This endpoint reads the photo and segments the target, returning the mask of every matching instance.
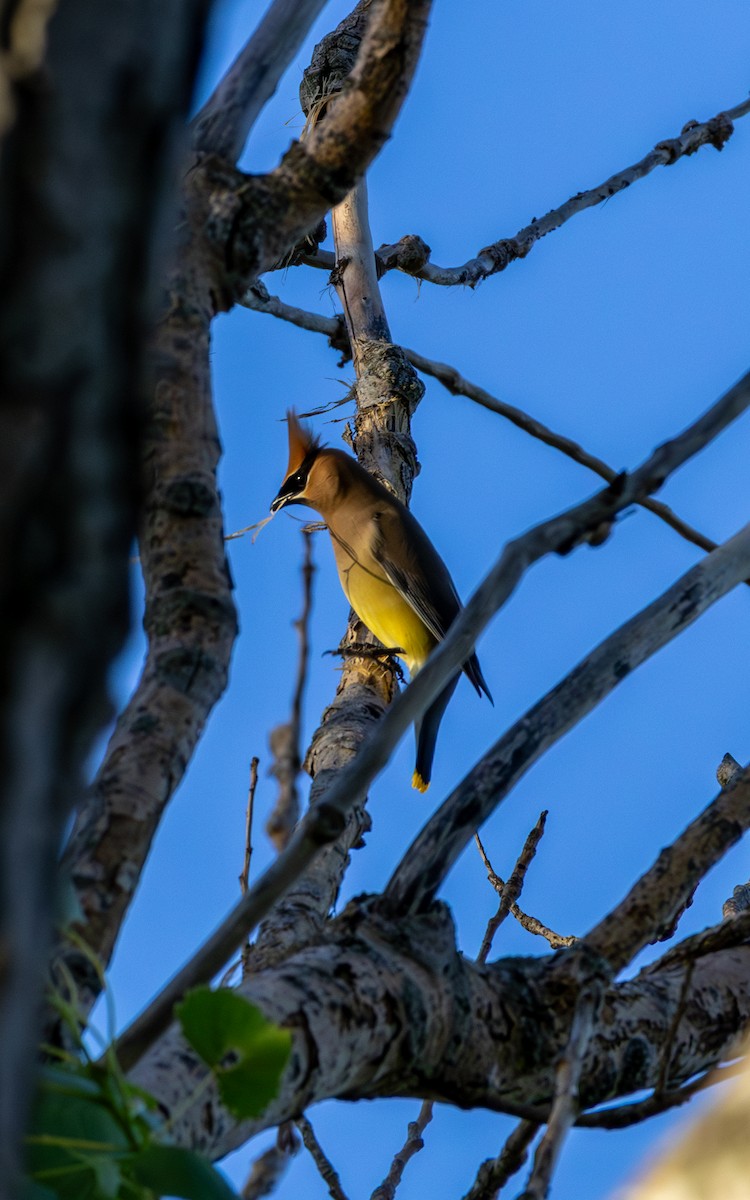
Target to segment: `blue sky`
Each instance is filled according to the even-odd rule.
[[[631,467],[702,412],[747,369],[749,116],[720,155],[710,148],[653,175],[541,241],[527,258],[474,290],[432,288],[393,272],[382,283],[394,339],[456,366],[464,375],[575,439],[617,468]],[[630,0],[630,4],[437,0],[414,90],[369,179],[374,244],[417,232],[431,245],[435,262],[451,266],[644,155],[655,143],[744,99],[749,89],[750,11],[745,0]],[[497,872],[506,875],[542,807],[550,810],[546,835],[528,877],[523,906],[561,932],[581,933],[603,915],[716,791],[714,771],[725,751],[749,759],[748,589],[738,589],[635,674],[531,771],[484,829],[483,839]],[[301,602],[299,525],[282,514],[255,541],[240,538],[229,547],[242,631],[233,660],[230,689],[212,717],[190,772],[164,819],[110,974],[119,1020],[127,1020],[216,924],[238,895],[249,758],[262,759],[253,872],[271,857],[261,825],[274,800],[267,731],[287,718],[296,662],[295,619]],[[536,565],[478,646],[495,709],[461,682],[444,722],[428,797],[410,791],[413,740],[406,739],[372,793],[373,831],[355,857],[341,898],[381,888],[429,813],[507,727],[611,630],[658,595],[701,555],[648,512],[622,518],[607,545]],[[510,537],[595,491],[595,477],[496,417],[430,381],[412,426],[422,467],[412,505],[467,596]],[[285,408],[314,408],[341,397],[353,378],[324,340],[261,315],[238,310],[216,322],[213,355],[216,400],[224,449],[221,478],[228,532],[264,517],[286,467]],[[356,1105],[325,1103],[309,1114],[351,1200],[367,1197],[384,1175],[419,1102],[396,1101]],[[724,540],[746,521],[750,422],[745,418],[670,481],[661,497],[715,540]],[[462,1196],[479,1161],[497,1152],[511,1125],[502,1116],[440,1109],[399,1190],[400,1200]],[[557,1199],[606,1197],[673,1122],[670,1117],[624,1133],[573,1133],[552,1192]],[[328,544],[318,537],[311,669],[304,715],[308,736],[336,686],[336,661],[321,654],[339,643],[347,612]],[[253,172],[271,168],[302,124],[296,88],[313,44],[349,10],[349,3],[330,3],[255,132],[241,164]],[[496,901],[471,846],[442,890],[455,912],[463,952],[474,955]],[[228,0],[217,7],[202,85],[210,88],[263,11],[251,0]],[[680,929],[681,936],[719,920],[722,900],[750,874],[747,847],[741,845],[706,879]],[[330,315],[336,305],[322,272],[299,269],[266,277],[268,288],[290,302]],[[327,1190],[302,1152],[277,1196],[323,1198]],[[508,922],[495,943],[497,955],[543,953],[544,946]],[[121,697],[137,678],[143,644],[137,635],[115,673]],[[226,1167],[238,1185],[267,1137],[234,1155]],[[334,445],[344,426],[318,418],[315,428]]]

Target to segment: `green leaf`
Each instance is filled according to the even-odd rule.
[[[242,1119],[256,1117],[263,1113],[272,1099],[277,1095],[281,1076],[291,1051],[291,1036],[288,1031],[272,1027],[262,1038],[257,1041],[252,1052],[248,1054],[237,1065],[217,1071],[218,1085],[223,1103],[237,1117]]]
[[[260,1010],[235,992],[225,989],[198,988],[188,994],[176,1011],[186,1037],[196,1051],[215,1072],[222,1099],[233,1114],[241,1119],[259,1116],[278,1092],[281,1075],[291,1052],[291,1034],[266,1019]],[[239,1061],[222,1065],[230,1052],[239,1057]]]
[[[209,1066],[217,1068],[230,1050],[245,1054],[251,1049],[258,1034],[271,1024],[256,1007],[235,992],[226,989],[212,990],[207,987],[199,987],[188,993],[184,1001],[176,1007],[176,1013],[186,1037],[196,1051]]]
[[[87,1092],[91,1081],[69,1072],[53,1068],[45,1070],[33,1108],[27,1145],[27,1167],[32,1178],[52,1188],[60,1200],[81,1200],[85,1197],[109,1197],[117,1194],[118,1186],[115,1182],[116,1157],[132,1148],[125,1131],[110,1110]]]
[[[187,1200],[238,1200],[237,1195],[219,1172],[204,1159],[191,1151],[177,1147],[153,1145],[125,1160],[122,1165],[128,1177],[134,1179],[137,1184],[150,1189],[158,1195],[183,1198]]]

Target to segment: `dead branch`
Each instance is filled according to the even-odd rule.
[[[388,884],[387,893],[400,908],[417,908],[433,895],[444,875],[485,820],[537,759],[611,692],[623,679],[697,619],[704,610],[747,576],[750,565],[750,525],[719,549],[708,556],[651,604],[609,636],[505,733],[440,807],[406,853]],[[429,662],[405,695],[407,697],[431,667]],[[440,647],[433,656],[433,663],[442,652]]]
[[[259,757],[255,756],[251,759],[250,768],[250,777],[246,812],[245,835],[245,848],[242,872],[239,877],[240,887],[243,896],[247,891],[252,850],[252,830],[255,794],[258,780]]]
[[[554,1093],[554,1067],[566,1045],[580,985],[568,965],[568,952],[539,959],[506,959],[480,967],[457,954],[450,915],[440,904],[418,917],[400,916],[396,927],[391,907],[357,902],[327,926],[325,937],[284,960],[280,966],[246,976],[238,990],[293,1033],[292,1055],[277,1098],[259,1121],[238,1123],[221,1107],[214,1090],[202,1091],[200,1102],[186,1109],[183,1101],[205,1074],[175,1030],[165,1036],[134,1072],[134,1080],[157,1095],[166,1112],[180,1108],[172,1129],[180,1144],[207,1146],[217,1158],[239,1145],[260,1128],[273,1125],[325,1098],[345,1096],[349,1100],[391,1095],[425,1097],[454,1104],[515,1112],[534,1121],[546,1120],[549,1110],[538,1101]],[[665,958],[634,978],[608,987],[605,997],[607,1020],[599,1025],[589,1045],[579,1085],[581,1107],[590,1108],[657,1085],[661,1049],[680,1001],[683,973]],[[745,943],[705,952],[698,944],[690,991],[677,1034],[671,1073],[675,1088],[733,1053],[737,1036],[750,1017],[750,996],[746,988],[750,949]],[[640,1039],[638,1057],[628,1051],[633,1037]],[[740,925],[745,916],[720,927]]]
[[[279,1127],[275,1144],[256,1158],[245,1183],[241,1190],[241,1200],[261,1200],[276,1190],[292,1159],[299,1152],[300,1142],[291,1122],[287,1122]]]
[[[302,568],[303,590],[303,606],[301,615],[294,623],[299,639],[299,654],[290,721],[272,730],[270,736],[271,749],[274,759],[270,772],[278,779],[279,789],[275,805],[266,822],[266,831],[279,852],[285,847],[299,818],[300,807],[297,780],[301,767],[301,753],[300,749],[303,699],[306,686],[309,660],[309,625],[312,608],[312,587],[315,570],[312,547],[312,534],[303,528],[304,558]]]
[[[216,154],[233,163],[237,161],[250,132],[264,106],[275,92],[281,77],[296,55],[310,27],[324,6],[327,0],[274,0],[252,36],[192,123],[192,144],[197,151]]]
[[[421,1108],[416,1120],[409,1123],[407,1133],[407,1139],[399,1152],[395,1155],[386,1179],[372,1193],[371,1200],[393,1200],[402,1178],[404,1169],[411,1158],[424,1148],[423,1134],[426,1127],[432,1119],[434,1104],[430,1101],[423,1101]]]
[[[592,978],[583,985],[574,1012],[566,1048],[556,1070],[555,1094],[546,1130],[537,1148],[529,1181],[518,1200],[545,1200],[549,1193],[552,1177],[565,1140],[578,1114],[579,1102],[578,1087],[586,1052],[595,1029],[597,1014],[602,1000],[604,977]]]
[[[720,793],[671,846],[662,851],[654,864],[633,887],[623,901],[585,936],[586,945],[607,959],[618,972],[646,945],[673,931],[676,916],[708,870],[742,835],[750,824],[750,769],[732,787]]]
[[[657,167],[671,165],[708,144],[721,151],[733,132],[733,122],[750,112],[750,101],[746,100],[702,123],[689,120],[677,137],[661,141],[640,161],[612,176],[599,185],[577,194],[539,219],[535,219],[512,238],[499,240],[480,250],[476,257],[457,267],[440,267],[428,261],[414,269],[410,240],[404,239],[395,246],[384,247],[384,258],[381,262],[381,271],[394,267],[415,277],[440,286],[464,285],[474,287],[481,281],[503,270],[512,262],[525,257],[536,243],[549,233],[559,228],[572,217],[607,200],[647,175]],[[398,249],[407,240],[406,253],[398,254]]]
[[[535,918],[527,915],[514,900],[509,907],[509,911],[528,932],[545,938],[550,946],[554,949],[567,948],[575,944],[579,939],[572,935],[566,936],[557,934]],[[494,870],[487,855],[478,833],[474,833],[475,839],[481,858],[487,871],[489,881],[501,897],[505,895],[506,883]]]
[[[508,420],[518,428],[567,456],[573,461],[589,469],[610,484],[618,478],[618,472],[601,459],[587,451],[573,440],[552,430],[543,423],[515,406],[494,396],[483,388],[462,376],[455,367],[429,358],[407,347],[401,347],[404,356],[417,370],[436,379],[453,395],[462,395]],[[327,317],[294,307],[269,294],[262,283],[258,282],[242,296],[241,304],[251,310],[266,313],[306,330],[326,335],[332,348],[340,351],[346,360],[351,353],[343,316]],[[635,503],[656,515],[689,542],[708,552],[716,548],[716,543],[681,518],[667,505],[650,497],[643,497]]]
[[[507,1139],[499,1155],[492,1159],[487,1159],[480,1166],[473,1184],[462,1200],[496,1200],[500,1190],[511,1177],[521,1169],[528,1157],[528,1148],[539,1130],[539,1125],[531,1121],[522,1119]]]
[[[306,1117],[300,1116],[295,1122],[306,1148],[310,1154],[321,1177],[328,1189],[329,1196],[334,1200],[348,1200],[342,1188],[339,1176],[332,1164],[325,1154],[314,1132],[312,1125]]]
[[[534,857],[545,828],[547,814],[546,810],[541,813],[536,825],[528,836],[507,884],[502,883],[489,864],[478,834],[474,836],[483,859],[489,868],[489,878],[501,898],[497,911],[488,923],[477,958],[478,962],[486,962],[495,934],[510,912],[512,907],[517,901],[522,891],[527,871]]]

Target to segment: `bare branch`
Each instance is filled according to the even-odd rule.
[[[528,1148],[539,1130],[539,1124],[522,1119],[507,1139],[500,1153],[496,1158],[485,1160],[480,1166],[475,1180],[472,1186],[462,1200],[495,1200],[499,1192],[511,1177],[521,1169],[528,1157]]]
[[[302,1137],[303,1143],[310,1154],[322,1179],[327,1186],[330,1197],[334,1200],[348,1200],[343,1190],[338,1174],[322,1149],[311,1124],[306,1117],[302,1116],[296,1119],[295,1123]]]
[[[487,867],[490,880],[501,896],[497,911],[488,923],[477,958],[479,962],[486,962],[496,932],[507,917],[516,903],[522,891],[527,870],[534,858],[538,844],[544,832],[547,814],[546,810],[541,813],[534,828],[528,836],[507,884],[504,884],[491,868],[478,834],[474,835],[481,855]]]
[[[291,1122],[286,1122],[279,1126],[275,1144],[258,1157],[253,1164],[247,1179],[241,1190],[241,1200],[260,1200],[274,1192],[293,1158],[299,1152],[300,1142]]]
[[[312,587],[315,570],[312,548],[312,534],[303,528],[304,559],[302,568],[303,590],[303,607],[301,615],[294,623],[299,639],[299,655],[290,722],[271,730],[270,741],[274,762],[271,771],[278,780],[279,789],[275,805],[266,822],[266,829],[278,852],[285,847],[298,820],[300,810],[297,780],[301,767],[300,747],[303,697],[306,685],[309,659],[309,624],[312,607]]]
[[[528,932],[545,938],[550,946],[554,949],[568,948],[575,944],[579,939],[573,935],[566,936],[557,934],[535,918],[526,913],[515,902],[510,905],[510,913]],[[488,874],[488,879],[499,895],[503,895],[506,884],[496,873],[492,867],[478,833],[475,833],[475,840],[480,854]]]
[[[745,1059],[739,1062],[725,1067],[713,1068],[683,1087],[661,1092],[655,1092],[644,1100],[629,1104],[615,1106],[580,1115],[576,1122],[577,1127],[590,1128],[602,1128],[612,1130],[630,1127],[684,1104],[702,1091],[726,1081],[746,1069]]]
[[[675,917],[704,875],[742,835],[750,825],[750,768],[732,787],[721,792],[670,847],[663,850],[650,870],[637,882],[623,901],[585,936],[586,945],[604,957],[619,971],[650,941],[659,940],[674,927]]]
[[[568,1043],[556,1071],[555,1095],[546,1131],[537,1148],[529,1181],[518,1200],[546,1200],[554,1171],[565,1140],[578,1114],[578,1087],[585,1054],[594,1031],[597,1013],[602,999],[603,978],[591,979],[583,988],[574,1011]]]
[[[410,263],[391,255],[388,265],[397,265],[399,269],[431,283],[443,286],[467,285],[473,287],[482,280],[505,269],[510,263],[524,257],[541,238],[559,228],[573,216],[609,199],[658,167],[673,164],[681,158],[692,154],[706,144],[721,150],[733,131],[733,122],[750,112],[750,99],[702,123],[688,122],[678,137],[662,141],[640,161],[612,176],[599,185],[576,195],[538,220],[534,220],[510,239],[502,239],[482,249],[477,256],[458,267],[443,268],[429,262],[415,270],[410,269]]]
[[[216,1158],[241,1145],[254,1131],[277,1124],[324,1098],[416,1097],[516,1114],[537,1122],[548,1117],[545,1099],[554,1093],[554,1067],[569,1038],[572,1015],[580,990],[579,974],[570,970],[569,952],[540,958],[505,959],[481,967],[458,954],[450,915],[441,904],[420,916],[401,915],[394,924],[393,909],[372,899],[355,903],[327,926],[326,935],[270,969],[246,975],[239,992],[293,1034],[292,1054],[277,1097],[259,1120],[238,1123],[221,1106],[214,1088],[202,1089],[199,1102],[186,1109],[184,1101],[206,1074],[176,1030],[170,1032],[138,1067],[133,1080],[157,1096],[166,1113],[180,1109],[171,1129],[180,1144],[200,1144]],[[684,962],[665,958],[636,977],[610,986],[605,994],[607,1021],[600,1023],[588,1049],[579,1088],[582,1107],[590,1108],[656,1085],[660,1068],[660,1050],[681,1000]],[[726,945],[710,950],[706,941],[691,943],[695,964],[688,998],[675,1041],[671,1073],[675,1088],[735,1052],[737,1036],[750,1018],[750,996],[746,984],[750,960],[750,945]],[[744,915],[719,927],[725,939],[729,927],[747,926]],[[638,1055],[632,1053],[632,1038],[638,1039]]]
[[[294,142],[275,169],[264,176],[248,176],[214,155],[208,155],[192,174],[191,185],[204,210],[210,201],[211,216],[206,229],[226,270],[225,286],[232,297],[239,296],[251,281],[285,257],[289,249],[313,228],[328,209],[341,202],[362,176],[388,136],[410,86],[417,63],[432,0],[368,0],[357,7],[369,9],[369,16],[355,63],[342,88],[326,106],[324,119],[318,120],[302,140]]]
[[[255,794],[258,780],[259,757],[255,756],[251,759],[250,768],[250,776],[246,814],[245,837],[245,847],[243,867],[239,879],[242,896],[247,892],[248,886],[250,865],[252,853],[252,830]]]
[[[573,440],[552,430],[544,424],[517,407],[494,396],[459,373],[455,367],[429,358],[407,347],[401,347],[404,356],[417,370],[438,380],[452,395],[462,395],[503,417],[531,436],[558,450],[575,462],[589,469],[609,483],[614,483],[620,474],[600,458],[591,454]],[[243,295],[241,303],[244,307],[276,317],[308,331],[321,333],[328,337],[330,346],[348,357],[351,352],[343,316],[327,317],[286,304],[279,297],[270,295],[262,284],[257,283]],[[682,519],[667,505],[650,497],[643,497],[635,503],[652,512],[689,542],[708,552],[716,548],[717,544]]]
[[[407,1133],[407,1139],[400,1151],[395,1155],[386,1179],[372,1193],[371,1200],[393,1200],[402,1178],[404,1169],[411,1158],[424,1147],[423,1134],[426,1127],[432,1119],[434,1104],[430,1101],[423,1101],[420,1111],[416,1120],[409,1123]]]
[[[216,154],[233,163],[237,161],[250,132],[264,106],[275,92],[281,77],[299,50],[309,29],[327,0],[274,0],[252,36],[192,123],[192,143],[197,152]]]
[[[539,757],[609,694],[630,673],[696,620],[704,610],[747,576],[750,565],[750,526],[703,560],[657,599],[606,639],[507,731],[439,808],[407,852],[388,885],[388,895],[400,906],[416,907],[428,901],[461,851],[485,820]],[[406,697],[430,668],[429,661]]]

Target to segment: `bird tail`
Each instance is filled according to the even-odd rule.
[[[494,701],[482,673],[476,653],[473,653],[464,665],[463,670],[466,675],[475,688],[480,698],[483,692],[494,707]]]
[[[412,786],[421,792],[425,792],[430,784],[432,766],[439,727],[446,708],[457,685],[460,675],[456,674],[415,724],[417,747],[415,769],[412,779]]]

